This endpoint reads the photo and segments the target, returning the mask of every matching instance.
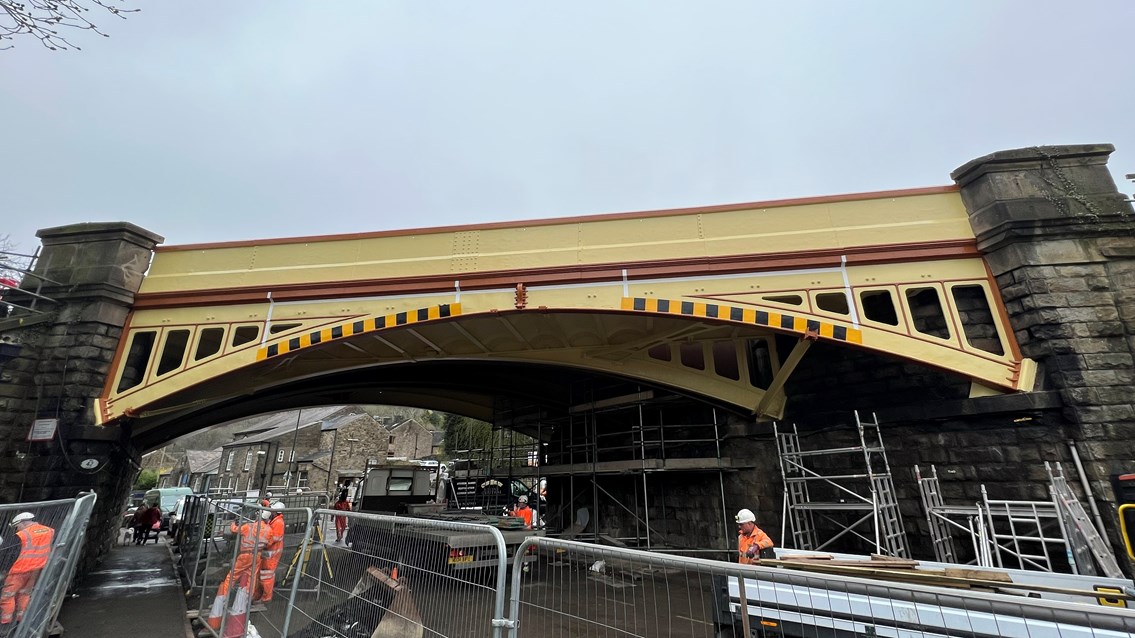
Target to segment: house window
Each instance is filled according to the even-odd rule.
[[[389,444],[392,445],[395,443],[395,438],[392,434],[389,438]]]
[[[308,487],[308,471],[299,471],[298,474],[297,487],[304,488]]]
[[[277,463],[282,463],[284,460],[285,455],[285,451],[281,449],[281,450],[278,451],[277,459]]]
[[[253,453],[250,449],[246,454],[243,470],[246,471],[250,470],[253,456]]]
[[[226,472],[231,471],[236,453],[235,451],[231,451],[229,455],[226,464]]]

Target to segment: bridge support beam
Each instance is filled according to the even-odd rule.
[[[100,396],[129,311],[160,236],[127,223],[86,223],[40,230],[42,249],[33,274],[24,280],[22,288],[35,289],[54,303],[42,301],[36,305],[47,313],[21,325],[18,314],[0,330],[0,336],[18,348],[18,355],[0,366],[0,497],[5,502],[23,502],[73,497],[83,490],[98,493],[80,573],[88,571],[109,547],[118,529],[119,510],[138,472],[137,453],[125,428],[94,426],[94,400]],[[55,436],[49,441],[28,441],[30,430],[38,418],[57,420]]]
[[[1027,148],[1000,152],[970,161],[951,174],[960,187],[980,247],[998,285],[1023,355],[1039,362],[1044,374],[1037,377],[1041,388],[1060,393],[1067,433],[1076,438],[1088,478],[1107,525],[1115,525],[1114,498],[1108,475],[1135,471],[1135,279],[1135,213],[1118,190],[1105,163],[1114,149],[1110,144]],[[1068,460],[1066,440],[1052,440],[1054,459]]]

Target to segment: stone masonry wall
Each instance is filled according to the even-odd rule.
[[[121,223],[92,223],[49,229],[38,232],[44,246],[34,272],[44,280],[39,292],[55,302],[38,301],[39,308],[51,311],[45,316],[19,311],[5,324],[4,333],[22,345],[18,358],[5,365],[0,386],[0,497],[7,503],[75,497],[81,491],[94,491],[98,496],[78,573],[86,573],[107,551],[117,531],[120,508],[137,473],[139,452],[131,444],[129,426],[95,426],[94,400],[100,396],[131,305],[154,248],[161,238],[137,227]],[[52,442],[36,443],[25,441],[30,427],[35,418],[58,418],[58,432]],[[33,290],[39,282],[31,275],[21,285]],[[95,462],[92,469],[81,468],[82,462]],[[13,323],[13,319],[23,319],[24,325]]]

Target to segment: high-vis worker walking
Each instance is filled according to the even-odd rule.
[[[0,597],[0,626],[21,621],[40,573],[46,565],[51,552],[54,535],[54,529],[34,521],[35,515],[29,512],[21,512],[13,518],[11,525],[16,528],[20,544],[20,553],[8,572]]]
[[[277,568],[283,552],[285,528],[284,513],[285,505],[278,501],[271,505],[271,512],[266,512],[262,514],[268,516],[268,523],[269,530],[267,543],[262,556],[259,573],[259,594],[256,600],[267,603],[272,599]]]
[[[231,589],[233,598],[224,625],[223,638],[243,635],[250,605],[251,595],[260,556],[267,544],[270,531],[269,522],[259,517],[238,526],[235,520],[230,524],[230,532],[238,535],[238,554],[231,569],[219,586],[206,623],[215,630],[220,630],[226,611],[225,607]]]

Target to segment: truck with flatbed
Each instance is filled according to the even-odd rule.
[[[356,518],[349,529],[346,541],[352,550],[430,569],[442,569],[460,572],[495,566],[499,558],[499,550],[492,535],[472,527],[461,529],[460,525],[446,527],[443,523],[468,523],[491,526],[499,531],[504,540],[508,564],[512,562],[515,551],[529,536],[541,535],[543,531],[524,528],[522,519],[479,509],[457,509],[438,493],[429,468],[415,465],[373,467],[367,472],[357,499],[357,512],[389,515],[380,519]],[[535,554],[522,558],[526,562],[537,560]]]
[[[721,614],[717,621],[719,637],[760,636],[782,636],[820,638],[857,638],[861,636],[883,636],[891,638],[987,637],[1011,635],[1033,638],[1130,638],[1135,635],[1135,615],[1129,609],[1135,599],[1133,583],[1127,579],[920,561],[896,561],[858,555],[777,549],[775,560],[761,560],[760,573],[746,578],[718,577],[714,580]]]

